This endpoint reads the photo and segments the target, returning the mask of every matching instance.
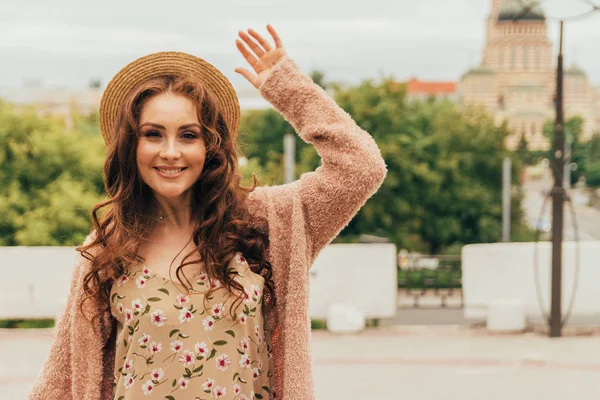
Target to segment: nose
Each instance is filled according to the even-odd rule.
[[[181,156],[181,152],[178,147],[177,140],[173,138],[169,138],[164,141],[160,153],[160,158],[171,160],[179,158]]]

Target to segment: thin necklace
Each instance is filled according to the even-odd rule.
[[[163,221],[167,216],[174,215],[177,211],[182,209],[184,208],[191,207],[191,205],[187,205],[176,209],[176,211],[172,213],[167,214],[165,215],[161,213],[159,213],[158,217],[156,217],[158,221]]]

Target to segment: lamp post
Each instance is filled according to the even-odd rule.
[[[564,216],[564,205],[566,194],[564,183],[564,172],[565,162],[571,162],[565,158],[564,121],[564,76],[563,51],[564,23],[569,20],[580,19],[600,10],[600,6],[595,4],[590,0],[579,0],[590,6],[591,10],[582,14],[566,18],[545,18],[558,20],[560,25],[560,38],[556,74],[556,108],[555,131],[552,150],[552,154],[554,178],[554,186],[552,190],[552,265],[550,326],[549,337],[561,337],[563,323],[562,318],[562,251]],[[524,17],[544,1],[536,1],[525,4],[523,0],[519,0],[523,10],[514,20],[515,22]]]
[[[564,202],[566,193],[563,184],[563,174],[565,161],[564,152],[564,105],[563,96],[564,82],[563,53],[563,35],[564,21],[560,20],[560,41],[557,68],[556,85],[556,110],[555,131],[553,148],[554,166],[554,187],[552,191],[552,268],[551,291],[552,295],[551,300],[550,337],[561,337],[562,331],[562,251],[564,216]]]

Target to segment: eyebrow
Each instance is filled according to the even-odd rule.
[[[166,130],[166,128],[164,126],[150,122],[147,122],[143,124],[138,127],[140,128],[146,125],[151,126],[158,129]],[[201,127],[199,124],[195,123],[193,123],[189,124],[183,125],[179,127],[179,130],[187,129],[192,127],[196,127],[201,129]]]

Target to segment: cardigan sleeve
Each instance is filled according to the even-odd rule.
[[[380,187],[387,173],[387,168],[378,146],[370,134],[359,127],[348,113],[341,109],[327,93],[302,72],[291,58],[285,56],[273,68],[270,74],[259,88],[261,95],[275,107],[294,128],[302,140],[315,146],[317,152],[321,158],[321,164],[316,170],[302,174],[297,181],[287,184],[257,189],[256,197],[278,203],[273,206],[278,214],[291,212],[291,196],[299,196],[304,208],[306,230],[308,243],[311,248],[311,264],[322,249],[336,237],[349,223],[364,204]]]
[[[72,382],[71,353],[73,310],[75,306],[75,301],[77,289],[81,276],[84,262],[84,258],[77,252],[73,268],[69,292],[67,301],[56,322],[53,333],[53,337],[49,353],[27,399],[30,400],[69,399],[73,398]],[[88,236],[83,244],[91,243],[91,235]]]

